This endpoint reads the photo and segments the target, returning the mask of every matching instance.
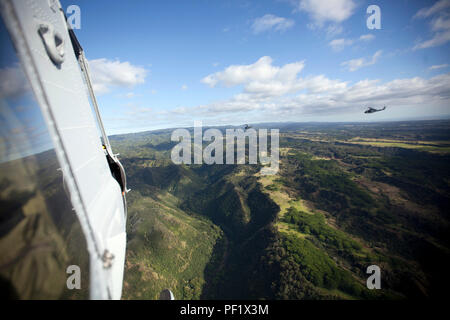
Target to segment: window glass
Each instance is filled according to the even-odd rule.
[[[86,241],[76,214],[72,206],[52,141],[37,102],[34,97],[29,84],[25,76],[4,25],[0,18],[0,180],[0,290],[3,296],[20,299],[63,299],[88,298],[89,290],[89,258],[86,246]],[[70,284],[75,285],[80,284],[80,289],[75,288],[69,289],[67,285],[68,279]],[[66,273],[69,267],[70,274]]]

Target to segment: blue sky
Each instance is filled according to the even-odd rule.
[[[283,0],[236,1],[232,0],[152,1],[137,0],[133,1],[64,1],[63,9],[74,3],[81,8],[81,29],[75,31],[89,60],[98,100],[107,132],[113,134],[193,125],[193,120],[202,120],[205,125],[216,125],[282,121],[367,121],[442,118],[450,115],[450,0],[432,1]],[[366,25],[367,16],[366,10],[369,5],[378,5],[381,11],[381,29],[369,30]],[[366,106],[378,107],[385,104],[389,107],[386,111],[368,116],[362,112]]]

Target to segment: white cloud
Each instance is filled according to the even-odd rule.
[[[433,33],[432,38],[424,41],[420,42],[413,47],[414,50],[420,49],[424,49],[438,46],[442,45],[450,41],[450,0],[442,0],[437,2],[432,6],[428,8],[424,8],[418,11],[414,17],[415,18],[427,18],[432,17],[432,20],[430,22],[430,26]]]
[[[359,41],[364,41],[366,42],[374,39],[375,37],[374,35],[370,34],[364,34],[366,35],[362,35],[357,39],[347,39],[343,38],[335,39],[329,42],[329,46],[335,51],[339,51],[343,50],[346,46],[350,46],[358,42]]]
[[[295,22],[291,19],[281,17],[270,14],[267,14],[263,16],[255,19],[251,27],[254,33],[257,34],[263,32],[272,30],[282,32],[294,26]]]
[[[432,6],[427,8],[423,8],[418,11],[415,15],[414,18],[426,18],[431,16],[448,8],[450,8],[450,1],[448,0],[441,0],[437,2]]]
[[[364,41],[369,41],[374,39],[376,37],[372,34],[364,34],[366,35],[361,35],[359,38],[359,40]]]
[[[299,10],[307,12],[316,25],[321,26],[326,22],[339,23],[343,22],[351,16],[354,12],[356,6],[353,0],[301,0],[297,2],[297,7]]]
[[[184,83],[181,87],[181,91],[182,90],[184,91],[188,89],[188,86],[185,84]]]
[[[342,33],[343,31],[343,27],[341,25],[337,24],[332,24],[328,26],[326,32],[328,37],[332,37],[337,36],[337,35]]]
[[[442,64],[440,65],[431,65],[433,66],[429,67],[429,70],[433,70],[445,68],[449,67],[449,64]]]
[[[414,50],[418,49],[422,49],[439,46],[444,44],[450,41],[450,30],[446,30],[448,31],[436,33],[433,37],[433,38],[422,42],[413,47]]]
[[[145,78],[148,72],[145,68],[133,65],[128,62],[121,62],[117,60],[112,61],[104,58],[99,59],[90,60],[89,65],[92,77],[93,87],[96,93],[101,94],[108,92],[114,87],[132,87],[145,82]]]
[[[270,57],[266,56],[261,58],[253,64],[245,65],[232,65],[220,72],[215,73],[203,78],[202,82],[212,87],[219,85],[229,87],[242,85],[244,90],[233,99],[224,104],[219,104],[223,106],[217,109],[218,112],[224,112],[232,108],[239,108],[243,103],[245,106],[248,102],[263,101],[304,90],[313,93],[330,92],[345,89],[346,83],[339,80],[331,80],[322,75],[312,76],[303,78],[299,76],[305,65],[305,61],[300,61],[286,64],[282,66],[274,66]]]
[[[374,65],[377,61],[380,56],[381,56],[382,52],[381,50],[378,50],[372,57],[371,59],[362,58],[349,60],[349,61],[342,62],[341,65],[347,67],[349,71],[353,72],[363,67]]]
[[[291,91],[298,87],[299,84],[297,76],[304,67],[304,61],[294,62],[280,67],[272,65],[272,58],[268,56],[264,56],[254,63],[249,65],[233,65],[226,68],[225,70],[211,74],[202,79],[202,82],[213,88],[219,84],[228,87],[239,85],[244,85],[245,91],[249,93],[269,95],[280,95]]]
[[[126,94],[126,97],[128,98],[132,98],[136,95],[132,92],[130,92]]]
[[[439,16],[431,21],[431,27],[433,31],[447,30],[450,29],[450,18],[449,16],[443,17],[445,16]]]
[[[354,42],[354,40],[341,38],[340,39],[336,39],[332,40],[329,44],[335,52],[336,51],[340,51],[340,50],[344,49],[345,46],[349,46],[353,44]]]

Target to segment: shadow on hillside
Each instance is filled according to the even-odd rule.
[[[277,274],[268,274],[263,261],[267,249],[277,236],[273,229],[272,224],[279,209],[277,205],[260,190],[259,185],[249,192],[247,203],[251,212],[251,222],[241,230],[233,232],[226,228],[223,236],[214,246],[212,256],[204,271],[205,282],[200,299],[250,299],[273,298],[271,284]]]

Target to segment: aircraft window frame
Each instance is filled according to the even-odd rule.
[[[123,202],[124,205],[125,217],[127,216],[127,204],[125,194],[130,191],[127,187],[127,181],[125,171],[122,165],[115,154],[113,152],[101,118],[90,75],[88,63],[83,50],[72,28],[67,24],[69,34],[73,49],[82,73],[84,82],[87,88],[88,94],[88,98],[97,128],[100,132],[100,138],[111,173],[113,177],[118,183],[121,189]]]
[[[89,103],[90,103],[97,129],[100,134],[100,138],[103,146],[105,146],[108,151],[111,151],[111,146],[102,121],[99,110],[98,105],[93,88],[89,70],[88,62],[84,54],[84,52],[74,33],[73,29],[67,23],[70,38],[74,52],[78,62],[83,78],[85,84],[87,89]]]
[[[18,299],[83,299],[90,297],[90,255],[88,249],[88,237],[85,233],[78,215],[74,208],[57,153],[57,149],[44,116],[41,105],[32,88],[31,81],[27,76],[11,37],[0,15],[0,39],[2,47],[0,58],[0,75],[3,79],[0,91],[0,204],[0,246],[2,254],[0,258],[0,285],[9,298]],[[71,290],[67,285],[67,267],[77,265],[81,270],[81,290]],[[11,90],[16,86],[18,90]]]

